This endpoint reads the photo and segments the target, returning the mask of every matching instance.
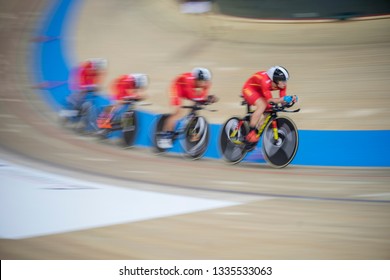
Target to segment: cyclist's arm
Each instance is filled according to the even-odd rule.
[[[115,92],[116,94],[116,99],[126,102],[127,101],[135,100],[140,101],[144,100],[148,97],[144,88],[142,88],[138,89],[133,87],[132,84],[126,83],[117,83]]]
[[[270,98],[272,99],[268,99],[267,102],[270,103],[277,103],[275,104],[279,103],[283,103],[284,102],[283,98]]]
[[[260,84],[263,91],[263,95],[264,97],[267,101],[267,103],[280,103],[279,98],[273,98],[271,90],[270,89],[269,90],[270,86],[265,80],[260,77],[256,77],[258,83]]]
[[[267,100],[269,104],[270,103],[285,103],[284,98],[286,95],[286,88],[279,90],[279,96],[281,97],[277,98],[271,98]]]
[[[139,101],[142,101],[148,98],[149,97],[148,94],[147,94],[145,89],[135,89],[133,93],[133,97],[132,98]]]
[[[206,102],[208,99],[208,95],[209,87],[208,87],[204,89],[199,93],[197,93],[195,87],[194,89],[191,85],[187,85],[185,91],[187,100],[188,99],[197,102]]]
[[[217,96],[213,95],[207,95],[203,97],[192,98],[191,100],[197,102],[203,103],[206,104],[210,104],[218,102],[219,98]]]
[[[297,102],[297,98],[294,94],[294,96],[286,96],[278,98],[272,98],[268,100],[268,103],[290,103],[290,101],[286,101],[285,98],[285,97],[288,98],[292,98],[290,99],[293,103]]]

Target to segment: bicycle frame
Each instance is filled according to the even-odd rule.
[[[262,135],[262,152],[265,160],[274,167],[282,168],[289,164],[294,157],[297,150],[298,142],[298,131],[293,121],[285,116],[279,116],[279,112],[293,113],[300,111],[300,109],[292,110],[285,110],[291,107],[296,103],[284,104],[286,103],[276,104],[271,103],[272,108],[267,109],[264,113],[263,121],[261,125],[257,127],[255,133],[259,139]],[[247,153],[254,150],[258,142],[250,142],[245,139],[250,131],[250,122],[253,112],[247,102],[242,100],[241,105],[247,105],[247,113],[242,117],[230,117],[224,124],[220,136],[220,146],[221,152],[225,160],[235,164],[243,160]]]
[[[257,131],[257,136],[260,138],[265,128],[268,124],[273,116],[274,115],[269,114],[266,118],[262,125]],[[237,134],[240,129],[246,120],[246,118],[244,118],[239,121],[236,128],[230,135],[231,138],[234,138]],[[275,140],[279,139],[278,138],[277,127],[276,121],[273,122],[274,134]],[[233,140],[233,143],[238,144],[242,144],[241,142],[237,140]],[[250,116],[252,114],[250,113],[246,116]]]
[[[194,159],[197,159],[203,156],[206,151],[208,143],[209,136],[208,121],[196,112],[204,109],[209,110],[204,107],[210,103],[204,102],[199,102],[195,101],[195,104],[188,106],[181,106],[181,108],[190,109],[186,115],[177,121],[174,130],[172,141],[179,141],[181,147],[184,151],[184,155],[188,156]],[[156,147],[159,152],[163,152],[167,149],[159,147],[159,140],[164,139],[159,137],[164,133],[163,130],[164,123],[169,116],[169,114],[160,116],[155,126],[154,137],[154,142]],[[213,109],[208,111],[214,111]]]
[[[106,113],[110,114],[111,116],[110,118],[106,120],[107,124],[109,124],[112,120],[113,116],[114,118],[113,114],[117,114],[121,115],[118,117],[122,118],[122,115],[128,111],[130,110],[134,110],[136,101],[131,100],[121,104],[121,107],[117,108],[114,107],[116,106],[110,105],[106,106]],[[114,130],[118,130],[121,128],[117,128],[115,129],[111,127],[106,127]]]
[[[190,112],[190,113],[186,115],[181,119],[178,122],[176,126],[177,128],[175,130],[175,134],[180,135],[184,133],[185,129],[187,126],[189,122],[193,117],[197,116],[198,115],[194,112]]]
[[[257,137],[258,135],[259,139],[262,134],[265,128],[268,124],[269,123],[271,118],[273,117],[272,114],[268,114],[265,120],[262,125],[258,130]],[[275,136],[275,128],[276,130],[276,136],[275,140],[277,140],[278,135],[277,132],[276,121],[273,121],[274,131],[274,138]]]
[[[190,106],[182,106],[182,108],[191,109],[191,111],[181,119],[179,120],[177,125],[176,126],[175,132],[176,136],[183,134],[188,124],[191,119],[198,116],[197,111],[204,109],[202,106],[203,105],[196,102],[194,105]]]
[[[263,123],[260,128],[257,129],[257,135],[259,139],[263,133],[265,128],[267,127],[270,122],[272,122],[272,125],[274,140],[278,141],[279,137],[278,128],[276,118],[278,117],[277,113],[278,111],[276,110],[268,110],[263,113],[267,115]],[[249,105],[244,101],[243,100],[242,105],[247,105],[247,113],[244,118],[240,119],[238,123],[236,128],[230,135],[231,138],[234,138],[240,130],[245,121],[249,121],[251,116],[254,112],[250,110],[250,105]],[[289,112],[298,112],[299,110],[300,109],[293,111],[286,111],[283,109],[279,111]],[[241,142],[237,140],[233,140],[233,143],[238,144],[242,144]]]

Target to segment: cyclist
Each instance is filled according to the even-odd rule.
[[[83,125],[76,128],[81,132],[92,132],[96,130],[97,108],[89,98],[94,96],[94,93],[100,88],[107,66],[107,60],[100,58],[93,58],[80,63],[80,65],[72,70],[69,80],[69,89],[73,91],[70,95],[66,97],[66,101],[65,108],[60,111],[60,116],[70,119],[74,117],[79,117],[79,123]]]
[[[289,79],[289,73],[286,68],[279,66],[274,66],[265,71],[260,71],[252,75],[245,83],[242,89],[242,93],[245,100],[248,104],[257,107],[251,116],[250,123],[250,130],[245,140],[251,143],[256,143],[259,139],[257,132],[257,128],[261,126],[265,119],[264,112],[272,107],[269,103],[289,103],[298,101],[296,96],[286,96],[287,86],[287,82]],[[275,91],[279,90],[279,98],[273,98],[271,91]]]
[[[85,61],[80,64],[73,72],[72,83],[72,89],[76,91],[70,95],[67,100],[74,109],[81,109],[81,106],[85,100],[86,97],[89,92],[96,92],[100,87],[107,68],[107,60],[100,58],[94,58]]]
[[[148,75],[141,73],[131,73],[133,74],[122,75],[116,79],[114,81],[112,85],[113,96],[112,97],[113,101],[113,105],[107,106],[103,113],[99,116],[98,121],[98,128],[111,128],[113,124],[120,124],[122,114],[128,109],[126,105],[128,101],[135,100],[140,101],[146,99],[147,97],[145,90],[148,85]]]
[[[218,98],[214,95],[207,95],[211,86],[211,80],[212,78],[210,70],[202,67],[197,67],[191,70],[193,71],[184,73],[175,78],[171,85],[170,94],[170,103],[173,108],[173,112],[165,121],[161,138],[158,144],[161,148],[167,149],[172,147],[172,141],[174,134],[176,123],[182,116],[182,110],[181,106],[184,99],[201,102],[213,103],[218,101]]]

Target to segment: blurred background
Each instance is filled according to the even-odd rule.
[[[330,162],[326,168],[319,166],[293,165],[278,171],[265,165],[249,163],[233,166],[207,158],[197,161],[189,161],[177,155],[157,156],[147,148],[137,147],[129,150],[66,130],[58,124],[58,102],[72,91],[69,81],[71,69],[89,57],[107,58],[108,68],[102,84],[101,95],[109,97],[112,81],[119,75],[132,72],[147,73],[150,77],[148,112],[156,114],[169,112],[169,86],[174,76],[198,66],[210,68],[214,76],[211,92],[221,98],[214,106],[218,113],[201,112],[211,123],[220,124],[231,116],[244,114],[239,95],[243,84],[251,74],[278,64],[285,66],[291,75],[287,92],[298,95],[301,112],[292,116],[299,129],[309,131],[358,131],[363,136],[347,140],[324,136],[328,146],[343,149],[364,138],[364,145],[350,157],[388,159],[388,150],[378,151],[377,147],[387,147],[390,122],[388,110],[390,103],[387,86],[390,70],[389,1],[371,1],[240,1],[112,0],[16,1],[0,1],[2,82],[0,105],[1,176],[0,257],[4,259],[388,259],[390,250],[389,237],[390,167],[360,166],[336,166]],[[384,137],[367,138],[365,132],[380,131]]]
[[[347,19],[364,16],[385,15],[389,13],[389,5],[387,1],[383,0],[368,1],[364,0],[359,0],[355,1],[351,0],[335,1],[317,1],[297,0],[291,1],[285,0],[277,1],[259,0],[261,1],[253,0],[238,1],[230,0],[217,0],[209,2],[215,3],[218,8],[220,13],[233,16],[237,16],[256,19],[261,18],[269,19],[294,18],[300,19],[305,18],[312,18]],[[200,1],[185,1],[188,2],[202,2]]]

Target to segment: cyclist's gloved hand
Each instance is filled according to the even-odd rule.
[[[218,101],[218,98],[214,95],[209,95],[207,98],[207,102],[210,103],[214,103]]]

